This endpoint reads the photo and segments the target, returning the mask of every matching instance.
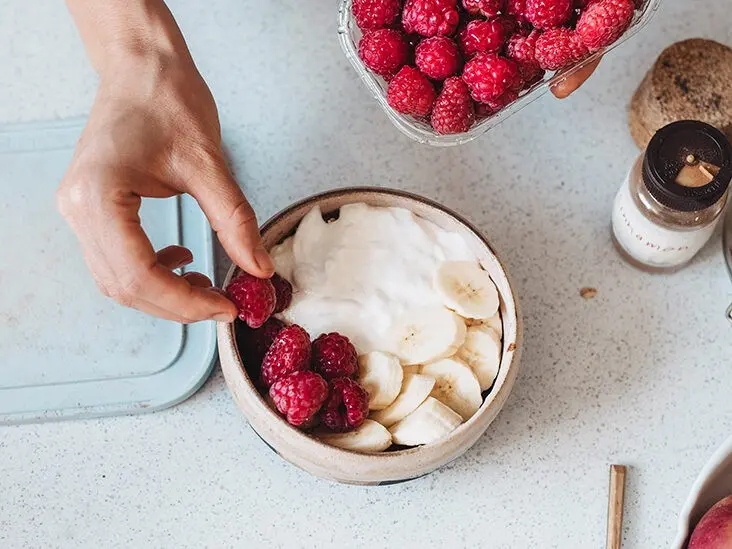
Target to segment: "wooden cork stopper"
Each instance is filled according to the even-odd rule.
[[[661,53],[651,70],[646,75],[632,98],[629,115],[629,124],[632,137],[640,148],[645,148],[655,132],[670,123],[681,120],[696,120],[707,123],[720,129],[732,140],[732,49],[722,44],[707,39],[691,39],[674,44]]]

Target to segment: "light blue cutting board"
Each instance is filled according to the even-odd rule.
[[[195,392],[211,372],[216,356],[215,325],[211,322],[185,326],[153,318],[119,306],[100,295],[86,269],[76,239],[55,210],[54,193],[72,155],[84,121],[78,120],[45,125],[0,128],[0,424],[136,413],[158,409],[180,402]],[[184,245],[193,251],[195,262],[187,268],[214,276],[212,235],[208,223],[194,201],[188,197],[161,200],[144,200],[141,214],[142,222],[156,249],[173,244]]]

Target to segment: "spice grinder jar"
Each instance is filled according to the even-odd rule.
[[[647,148],[636,161],[625,180],[615,200],[612,218],[613,239],[621,255],[634,265],[648,271],[671,271],[686,265],[710,238],[724,211],[732,178],[732,147],[724,134],[710,125],[697,121],[679,121],[667,125],[654,135]]]

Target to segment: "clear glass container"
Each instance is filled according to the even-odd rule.
[[[642,174],[642,166],[645,153],[642,153],[634,163],[624,187],[619,194],[618,202],[629,195],[635,206],[636,212],[643,216],[648,223],[665,230],[669,232],[678,233],[679,239],[684,241],[691,248],[678,263],[668,266],[655,266],[642,261],[635,257],[620,243],[614,230],[613,235],[614,243],[619,252],[628,262],[641,269],[652,272],[665,272],[680,269],[688,263],[711,236],[727,203],[728,193],[714,204],[704,209],[696,211],[680,211],[669,207],[659,202],[649,191],[644,182]],[[680,233],[689,233],[685,239]]]
[[[612,217],[612,235],[618,251],[632,264],[647,271],[672,271],[684,266],[699,252],[712,235],[725,209],[732,172],[732,147],[725,136],[716,128],[698,121],[678,121],[665,126],[654,135],[647,148],[637,159],[616,196]]]
[[[387,103],[387,84],[383,79],[368,70],[358,55],[357,48],[361,33],[354,20],[351,8],[352,0],[340,0],[338,33],[341,46],[345,55],[393,124],[403,133],[418,142],[441,147],[454,146],[466,143],[480,136],[543,95],[554,85],[616,47],[637,33],[647,24],[658,9],[662,0],[643,0],[641,6],[636,12],[629,28],[614,44],[594,53],[580,62],[555,74],[549,75],[542,81],[522,93],[518,99],[497,113],[476,123],[468,132],[450,135],[442,135],[437,133],[426,123],[415,118],[397,112]]]

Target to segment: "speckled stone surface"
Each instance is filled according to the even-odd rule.
[[[246,425],[217,372],[196,396],[174,408],[153,415],[0,428],[0,548],[402,547],[595,548],[604,544],[608,465],[613,462],[630,464],[624,549],[667,548],[675,534],[677,515],[698,470],[732,429],[732,332],[723,315],[732,295],[717,236],[689,268],[673,276],[650,276],[627,267],[614,252],[608,233],[612,198],[637,152],[626,127],[626,103],[657,54],[673,41],[699,35],[732,44],[727,0],[666,0],[651,26],[612,54],[585,88],[564,103],[545,96],[482,138],[459,149],[438,150],[417,145],[397,132],[370,98],[339,50],[335,34],[336,2],[221,0],[194,3],[175,0],[170,3],[220,106],[225,135],[239,179],[263,220],[295,199],[336,186],[360,184],[389,185],[425,194],[463,212],[491,237],[514,276],[527,324],[522,372],[505,409],[479,443],[462,458],[437,473],[405,485],[373,488],[340,487],[311,477],[278,459]],[[96,82],[62,2],[0,0],[1,123],[84,115],[92,99]],[[599,290],[594,300],[581,299],[579,289],[588,285]]]

